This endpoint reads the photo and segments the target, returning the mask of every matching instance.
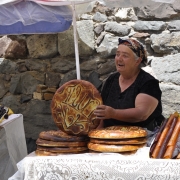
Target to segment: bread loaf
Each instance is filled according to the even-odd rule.
[[[39,134],[39,138],[44,139],[42,140],[47,140],[57,142],[64,142],[62,141],[69,142],[74,142],[87,141],[89,138],[86,136],[81,136],[69,135],[66,133],[60,130],[56,131],[57,130],[50,130],[48,131],[43,131]]]
[[[100,144],[104,144],[119,145],[127,145],[140,144],[144,144],[148,141],[147,140],[144,136],[143,138],[137,138],[121,139],[102,139],[90,138],[90,142]]]
[[[37,150],[45,151],[49,152],[58,153],[75,153],[82,152],[88,150],[88,148],[86,147],[46,147],[37,145]]]
[[[107,139],[120,139],[133,138],[146,137],[147,135],[147,131],[143,128],[136,126],[112,126],[102,129],[95,129],[90,131],[88,135],[90,138]]]
[[[50,147],[78,147],[87,146],[87,142],[86,141],[82,141],[78,142],[79,141],[75,142],[68,142],[64,141],[60,142],[60,141],[57,142],[45,140],[39,138],[36,140],[36,144],[41,146]]]
[[[100,120],[95,119],[95,114],[94,116],[93,112],[96,108],[98,105],[102,104],[102,100],[101,96],[99,92],[94,85],[87,81],[81,80],[71,80],[60,87],[56,92],[53,97],[51,104],[51,110],[53,118],[56,124],[59,128],[61,130],[67,133],[67,134],[76,135],[87,135],[90,130],[95,128],[99,125],[100,121]]]
[[[135,151],[140,148],[144,146],[145,146],[145,144],[137,145],[113,145],[101,144],[91,143],[92,142],[88,143],[88,147],[90,150],[102,152],[126,152]]]

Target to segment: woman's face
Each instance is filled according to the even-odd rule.
[[[136,59],[135,58],[134,52],[128,47],[125,45],[121,44],[120,46],[119,44],[117,51],[116,50],[115,63],[117,71],[121,73],[124,72],[129,73],[133,72],[137,68],[139,68],[140,61],[140,57],[138,60]]]

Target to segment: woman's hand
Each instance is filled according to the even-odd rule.
[[[112,118],[112,117],[114,113],[115,109],[111,108],[113,107],[102,105],[98,105],[96,109],[94,111],[95,116],[96,114],[96,119],[108,119]]]

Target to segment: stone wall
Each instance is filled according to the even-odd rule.
[[[173,5],[157,3],[159,5],[139,8],[109,8],[97,3],[90,4],[88,13],[82,14],[77,21],[77,26],[80,62],[81,79],[89,81],[95,85],[99,89],[103,80],[111,73],[115,71],[114,58],[119,37],[131,37],[136,38],[144,44],[148,52],[148,62],[143,68],[159,79],[162,93],[163,114],[167,117],[176,111],[180,111],[180,74],[179,76],[180,68],[180,7],[176,0]],[[72,79],[76,79],[76,69],[74,45],[73,32],[73,26],[65,32],[56,34],[35,34],[37,35],[4,36],[0,38],[0,52],[1,56],[0,73],[0,104],[10,107],[14,112],[23,114],[26,138],[36,139],[41,131],[43,131],[57,128],[52,118],[50,106],[52,97],[57,88],[66,82]]]

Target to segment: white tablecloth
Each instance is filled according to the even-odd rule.
[[[16,165],[19,167],[17,173],[8,180],[73,180],[180,180],[180,160],[150,159],[148,156],[149,148],[143,148],[134,155],[123,156],[119,154],[113,153],[91,153],[67,155],[51,156],[36,156],[34,152],[30,154]]]
[[[0,180],[6,180],[11,176],[17,171],[17,163],[27,156],[27,150],[25,138],[24,127],[23,122],[23,118],[22,114],[12,114],[0,124]]]

